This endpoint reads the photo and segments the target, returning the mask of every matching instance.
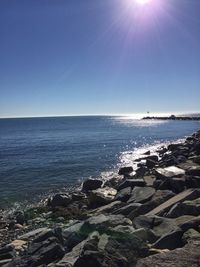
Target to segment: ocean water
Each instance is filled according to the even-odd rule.
[[[134,119],[134,117],[110,116],[80,116],[78,117],[26,118],[6,119],[0,119],[0,207],[27,200],[28,201],[39,195],[80,184],[82,180],[88,177],[98,177],[117,170],[121,166],[128,165],[132,163],[135,156],[151,147],[151,148],[159,146],[168,142],[183,138],[200,128],[200,122],[190,121],[149,121]]]

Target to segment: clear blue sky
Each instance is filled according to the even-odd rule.
[[[146,5],[136,4],[134,0],[0,0],[0,117],[13,116],[29,116],[48,115],[136,113],[149,111],[154,112],[171,112],[200,111],[200,0],[152,0]]]

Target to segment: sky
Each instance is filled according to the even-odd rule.
[[[92,114],[124,114],[152,112],[200,112],[200,0],[151,0],[147,3],[142,5],[136,0],[0,0],[0,117],[37,116]]]

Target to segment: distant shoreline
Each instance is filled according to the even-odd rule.
[[[172,115],[168,117],[156,117],[152,116],[154,117],[149,116],[141,118],[144,120],[182,120],[186,121],[184,120],[193,121],[200,121],[200,116],[198,117],[194,116],[196,117],[190,116],[176,116]]]

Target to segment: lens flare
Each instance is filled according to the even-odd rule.
[[[137,3],[141,5],[144,5],[152,1],[153,0],[136,0]]]

